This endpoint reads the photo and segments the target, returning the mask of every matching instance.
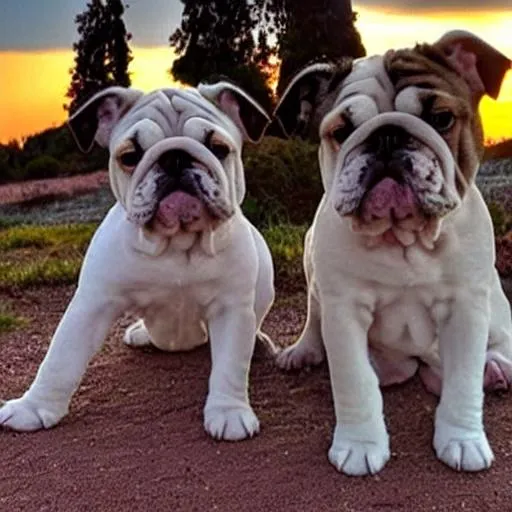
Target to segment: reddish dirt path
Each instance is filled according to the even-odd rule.
[[[16,204],[37,199],[38,200],[57,196],[64,197],[71,197],[93,191],[108,183],[108,171],[96,171],[96,172],[61,178],[25,181],[17,183],[6,184],[0,186],[0,204]]]
[[[512,511],[512,399],[507,395],[486,398],[486,426],[497,459],[491,471],[472,475],[455,473],[436,460],[431,448],[433,411],[436,401],[416,381],[384,391],[387,420],[392,440],[393,459],[377,477],[349,478],[336,473],[326,458],[334,418],[326,368],[289,375],[280,374],[262,355],[254,360],[251,378],[251,400],[263,426],[261,434],[253,440],[233,444],[216,442],[208,438],[202,429],[202,410],[210,365],[207,347],[187,354],[166,354],[151,350],[131,350],[120,343],[121,329],[129,319],[123,319],[114,329],[103,351],[94,359],[72,404],[70,415],[53,430],[29,434],[0,431],[0,511],[133,511],[354,511]],[[69,287],[41,289],[10,298],[0,294],[0,302],[9,299],[17,312],[32,320],[26,329],[0,336],[0,397],[5,398],[19,395],[31,380],[46,349],[47,343],[73,290]],[[297,332],[304,318],[304,310],[275,309],[268,323],[268,331],[279,340],[289,341]]]

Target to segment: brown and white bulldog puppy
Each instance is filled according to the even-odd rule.
[[[269,117],[246,93],[229,83],[221,82],[193,89],[163,89],[147,94],[131,89],[113,87],[100,92],[70,118],[70,126],[81,149],[88,150],[95,140],[110,151],[110,183],[117,201],[94,235],[83,264],[77,290],[55,333],[46,356],[31,386],[21,398],[8,401],[0,409],[0,426],[26,431],[52,427],[67,413],[70,400],[81,380],[90,359],[100,348],[112,322],[127,309],[138,312],[140,320],[127,329],[124,341],[131,346],[153,345],[165,351],[188,350],[210,340],[212,360],[208,395],[204,410],[204,427],[213,438],[235,440],[256,435],[260,424],[249,403],[248,390],[249,369],[256,336],[274,297],[272,260],[269,250],[261,235],[244,216],[240,208],[245,192],[244,170],[241,155],[243,140],[259,140],[268,123]]]
[[[436,413],[433,445],[438,458],[456,470],[477,471],[490,467],[493,457],[482,423],[483,389],[508,389],[512,379],[512,329],[510,308],[496,272],[493,231],[490,215],[474,182],[483,152],[483,133],[477,105],[484,94],[497,97],[503,77],[511,65],[509,59],[472,34],[457,31],[446,34],[440,41],[358,60],[310,66],[293,79],[274,114],[288,135],[298,134],[319,141],[319,159],[325,193],[305,241],[305,271],[308,284],[308,319],[299,341],[278,355],[278,366],[287,369],[320,363],[327,353],[337,422],[328,458],[337,469],[352,476],[378,472],[390,457],[380,386],[406,381],[418,371],[429,389],[441,395]]]

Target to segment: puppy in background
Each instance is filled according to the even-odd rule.
[[[405,381],[418,371],[427,388],[441,396],[435,417],[434,449],[439,459],[456,470],[478,471],[489,467],[494,459],[483,426],[483,390],[508,389],[512,380],[512,333],[511,312],[496,270],[493,229],[489,213],[474,180],[483,154],[483,132],[477,105],[485,94],[496,98],[511,61],[498,51],[472,34],[458,31],[448,33],[433,45],[424,44],[358,60],[312,65],[296,75],[285,92],[275,113],[285,133],[319,141],[319,160],[325,192],[305,241],[305,272],[308,284],[308,317],[300,340],[279,355],[276,363],[285,370],[315,364],[328,357],[337,422],[328,459],[340,471],[352,476],[379,472],[390,458],[389,441],[384,419],[381,387]]]
[[[55,426],[67,413],[70,400],[78,386],[91,358],[100,348],[112,323],[126,310],[135,309],[141,318],[126,330],[125,343],[132,346],[153,345],[165,351],[189,350],[210,340],[212,361],[208,395],[204,411],[204,427],[216,439],[237,440],[256,435],[260,424],[248,401],[248,374],[256,336],[264,336],[258,329],[274,298],[272,261],[268,247],[260,234],[242,214],[240,206],[246,192],[241,154],[243,140],[259,140],[269,122],[268,116],[247,94],[225,81],[188,90],[164,89],[147,94],[131,89],[111,87],[96,95],[69,119],[69,125],[81,149],[90,150],[94,140],[110,151],[109,169],[111,186],[117,202],[95,233],[84,260],[77,290],[55,333],[46,356],[32,384],[22,397],[8,401],[0,409],[0,425],[20,431],[29,431]]]

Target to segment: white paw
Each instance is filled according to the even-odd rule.
[[[370,424],[348,426],[344,427],[337,425],[335,431],[332,445],[328,453],[329,461],[335,466],[337,470],[351,476],[362,476],[379,472],[390,458],[389,439],[383,423],[382,424],[376,423],[374,427]]]
[[[205,429],[209,435],[218,440],[236,441],[250,438],[259,433],[259,421],[252,409],[248,406],[244,407],[213,407],[205,410],[204,423]]]
[[[483,429],[473,430],[454,426],[437,417],[433,443],[436,454],[439,459],[453,469],[460,471],[480,471],[489,468],[494,460],[494,456],[489,444],[485,433]]]
[[[0,409],[0,426],[6,428],[18,431],[33,431],[45,428],[49,428],[58,423],[67,412],[67,410],[61,414],[43,407],[38,406],[26,398],[22,397],[17,399],[10,400],[4,403]]]
[[[304,367],[319,365],[324,359],[324,353],[322,348],[317,348],[305,343],[299,341],[293,345],[281,351],[276,358],[276,363],[279,368],[288,371],[295,369],[300,369]]]
[[[131,325],[126,329],[123,340],[126,345],[133,347],[142,347],[147,346],[152,344],[152,341],[148,331],[145,326],[143,320],[141,319]]]

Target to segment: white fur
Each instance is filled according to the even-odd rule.
[[[69,403],[80,382],[90,360],[102,345],[110,327],[119,315],[127,310],[136,310],[142,318],[127,330],[124,342],[133,346],[152,344],[163,350],[190,350],[210,338],[212,362],[208,395],[204,410],[204,426],[209,435],[219,439],[236,440],[256,435],[260,425],[249,403],[248,392],[249,368],[258,329],[273,300],[273,270],[270,252],[261,235],[242,214],[233,182],[242,172],[240,159],[241,139],[237,129],[207,101],[194,93],[179,93],[180,100],[194,99],[185,106],[191,112],[202,102],[195,112],[229,133],[238,158],[224,165],[231,166],[226,176],[220,162],[209,167],[222,176],[227,188],[231,189],[233,215],[216,229],[199,233],[182,233],[168,240],[127,220],[126,203],[130,204],[129,193],[145,174],[129,177],[122,175],[113,158],[110,168],[118,203],[113,207],[96,232],[84,260],[77,290],[60,323],[34,381],[21,398],[9,401],[0,408],[0,425],[22,431],[53,427],[67,414]],[[114,129],[110,145],[113,151],[145,114],[135,108]],[[147,158],[176,145],[200,153],[201,144],[184,136],[156,142]]]
[[[299,340],[277,357],[278,366],[288,369],[321,362],[326,355],[330,370],[336,417],[336,426],[328,458],[338,470],[353,476],[379,472],[390,457],[389,442],[384,421],[382,399],[376,370],[387,368],[388,384],[405,380],[416,372],[419,359],[443,380],[440,403],[436,413],[434,447],[438,458],[455,469],[473,471],[488,468],[493,458],[483,427],[483,376],[487,350],[496,346],[497,353],[510,364],[512,360],[512,328],[510,308],[494,266],[494,243],[491,219],[480,193],[472,183],[461,202],[455,187],[454,162],[446,144],[434,130],[408,112],[386,112],[395,93],[386,101],[382,96],[386,89],[377,87],[377,80],[371,80],[371,67],[380,76],[383,70],[379,59],[370,59],[364,69],[359,65],[356,76],[347,77],[350,91],[358,91],[358,97],[340,93],[338,101],[324,118],[320,130],[322,137],[319,154],[325,193],[305,242],[305,271],[308,284],[308,314],[306,324]],[[393,245],[374,243],[370,233],[354,232],[353,219],[340,216],[335,209],[343,160],[378,127],[387,124],[403,126],[435,153],[442,165],[442,183],[457,200],[453,211],[428,228],[428,243]],[[382,106],[379,115],[363,123],[337,151],[328,137],[328,128],[351,99],[358,98],[351,108],[364,104],[359,97],[366,93],[370,100]],[[397,103],[411,110],[416,109],[411,90]],[[341,182],[349,190],[357,181],[355,177]]]

